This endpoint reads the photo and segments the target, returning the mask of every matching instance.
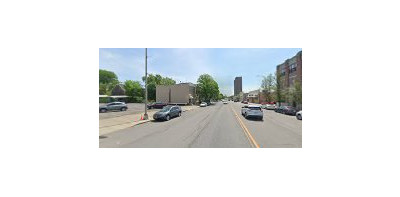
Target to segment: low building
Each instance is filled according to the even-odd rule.
[[[156,88],[156,102],[160,102],[172,104],[195,104],[196,100],[196,85],[191,83],[179,83],[181,84],[169,85],[157,85]]]
[[[123,84],[117,84],[112,90],[111,95],[115,96],[126,95],[126,92]]]
[[[257,90],[251,91],[248,93],[247,98],[248,102],[253,103],[259,103],[260,101],[260,97],[259,99],[260,94],[260,90],[258,88]]]

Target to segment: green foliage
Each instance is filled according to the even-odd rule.
[[[106,84],[113,83],[117,82],[118,84],[118,79],[117,75],[113,72],[105,70],[100,69],[99,72],[99,83]]]
[[[220,92],[217,99],[220,100],[225,98],[223,94],[221,93]]]
[[[99,95],[107,95],[107,84],[100,83],[99,86]]]
[[[280,106],[280,103],[284,101],[283,98],[284,100],[284,95],[285,93],[283,91],[283,86],[282,79],[281,75],[277,72],[275,74],[275,80],[276,78],[275,85],[275,91],[276,101],[278,101]]]
[[[292,105],[296,107],[298,104],[302,104],[302,86],[300,82],[299,81],[295,81],[294,83],[294,87],[291,89],[290,94],[290,98],[291,96],[290,100],[292,101]]]
[[[109,98],[103,97],[101,98],[99,98],[99,103],[108,103],[109,102]]]
[[[198,85],[197,86],[197,93],[200,100],[200,101],[204,101],[209,102],[212,100],[214,100],[218,99],[220,92],[219,93],[219,88],[217,83],[211,76],[207,74],[200,75],[197,81]]]
[[[111,95],[111,92],[114,87],[119,83],[117,75],[113,72],[105,70],[100,69],[99,72],[99,94],[102,95]]]
[[[273,94],[273,90],[276,89],[276,81],[275,77],[271,74],[267,75],[269,76],[263,76],[263,79],[261,84],[262,92],[263,93],[265,97],[267,102],[271,102],[275,100],[275,96]]]
[[[147,78],[147,82],[148,100],[156,100],[156,85],[172,85],[176,84],[176,81],[170,78],[166,77],[165,78],[158,74],[154,75],[155,74],[149,74]],[[145,82],[145,78],[143,75],[142,80],[144,82]]]
[[[137,103],[138,102],[142,102],[144,97],[143,94],[144,93],[143,88],[140,83],[141,82],[137,81],[128,80],[124,82],[124,86],[126,93],[127,96],[129,96],[128,98],[128,102],[133,102]]]
[[[176,81],[171,78],[165,77],[166,78],[162,78],[160,86],[161,85],[172,85],[176,84]]]

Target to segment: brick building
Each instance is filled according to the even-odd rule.
[[[287,60],[281,64],[277,66],[276,71],[282,78],[282,82],[283,88],[287,88],[292,87],[294,86],[294,82],[297,81],[301,84],[302,80],[302,51],[300,51],[293,57]]]
[[[281,87],[284,94],[285,95],[282,101],[282,102],[286,102],[287,104],[295,106],[298,110],[302,108],[301,94],[302,78],[302,51],[301,51],[296,54],[296,55],[277,66],[276,70],[277,74],[281,77]],[[300,84],[300,90],[295,90],[294,92],[296,82]],[[291,96],[289,96],[288,92],[292,92],[290,94]],[[297,100],[298,101],[293,100],[296,98]],[[297,97],[292,96],[294,95]]]

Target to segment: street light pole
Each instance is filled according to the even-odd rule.
[[[146,120],[148,119],[147,108],[147,102],[148,98],[147,89],[147,48],[145,48],[145,113],[143,119]]]

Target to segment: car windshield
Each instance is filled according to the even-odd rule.
[[[159,111],[161,112],[166,112],[170,110],[171,106],[166,106],[168,107],[164,107],[164,108]]]
[[[259,107],[249,107],[250,110],[261,110],[261,108]]]

